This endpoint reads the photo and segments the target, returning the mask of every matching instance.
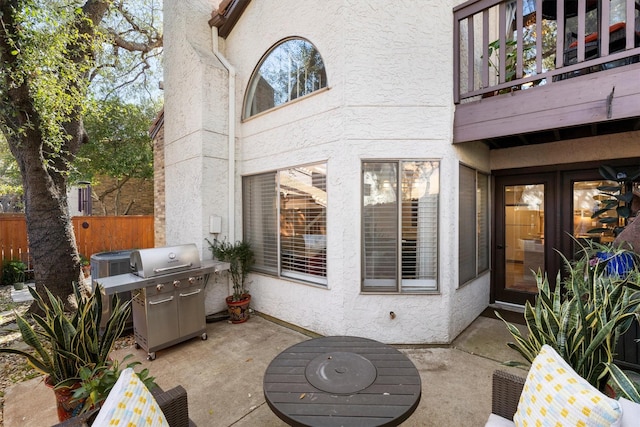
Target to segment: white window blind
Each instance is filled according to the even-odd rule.
[[[301,167],[297,167],[270,173],[243,177],[243,189],[244,235],[246,240],[250,241],[256,254],[254,270],[270,274],[313,282],[326,285],[327,268],[326,263],[326,209],[327,203],[326,180],[326,163]]]
[[[322,283],[326,283],[326,216],[327,193],[326,188],[326,167],[323,165],[317,166],[291,168],[279,172],[280,198],[280,231],[281,253],[281,272],[283,276]]]
[[[458,220],[459,254],[458,260],[459,266],[459,286],[476,277],[476,254],[477,250],[476,233],[476,172],[474,169],[461,165],[459,171],[459,207]]]
[[[478,181],[477,194],[477,214],[478,228],[477,232],[478,236],[478,273],[480,273],[488,270],[490,266],[490,239],[489,216],[489,175],[478,172],[477,177]]]
[[[439,163],[434,161],[373,161],[363,163],[362,175],[363,189],[363,291],[416,292],[437,289],[438,200],[439,194]]]
[[[278,234],[276,197],[277,189],[276,172],[243,177],[243,187],[244,239],[251,243],[255,256],[254,270],[269,273],[276,274],[278,270]]]
[[[461,165],[459,171],[459,244],[459,285],[464,284],[489,268],[489,233],[488,202],[489,180],[487,175],[480,173],[469,167]]]
[[[398,233],[398,211],[397,188],[398,172],[396,163],[380,162],[368,162],[363,164],[363,289],[371,291],[397,291]]]

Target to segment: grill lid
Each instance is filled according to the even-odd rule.
[[[143,278],[147,278],[200,268],[201,264],[198,249],[194,243],[181,245],[161,247],[137,250],[132,251],[130,255],[130,264],[131,272],[136,275]]]

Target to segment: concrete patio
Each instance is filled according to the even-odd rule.
[[[188,392],[190,418],[199,426],[224,426],[245,427],[286,425],[273,414],[265,402],[262,390],[263,374],[269,363],[277,354],[286,348],[311,337],[254,314],[247,323],[239,325],[221,322],[207,324],[208,339],[204,341],[196,338],[158,352],[156,361],[147,361],[145,352],[132,347],[118,351],[114,357],[119,358],[131,353],[146,366],[156,378],[158,384],[166,390],[180,383]],[[483,426],[490,412],[491,404],[491,374],[497,368],[526,375],[522,369],[501,367],[501,362],[516,358],[517,354],[504,345],[510,337],[501,320],[480,316],[449,346],[398,346],[413,362],[420,372],[422,383],[422,396],[418,408],[402,426]],[[39,427],[57,423],[53,393],[45,387],[41,379],[37,378],[9,388],[6,393],[4,411],[4,427]]]

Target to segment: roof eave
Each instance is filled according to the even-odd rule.
[[[218,28],[218,35],[221,37],[226,39],[231,32],[251,0],[223,0],[217,9],[212,12],[212,17],[208,22],[210,26]]]

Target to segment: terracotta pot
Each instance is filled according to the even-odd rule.
[[[617,398],[615,389],[608,383],[605,386],[604,394],[613,399],[615,399]]]
[[[226,297],[226,302],[228,307],[228,311],[231,323],[244,323],[249,319],[250,315],[249,307],[251,298],[251,295],[246,294],[242,300],[236,301],[232,301],[233,297],[232,296]]]
[[[51,377],[47,376],[45,380],[46,385],[53,390],[56,400],[58,418],[61,422],[78,415],[83,405],[83,401],[73,401],[73,392],[81,385],[79,382],[69,387],[64,387],[54,388],[54,384],[52,382]]]

